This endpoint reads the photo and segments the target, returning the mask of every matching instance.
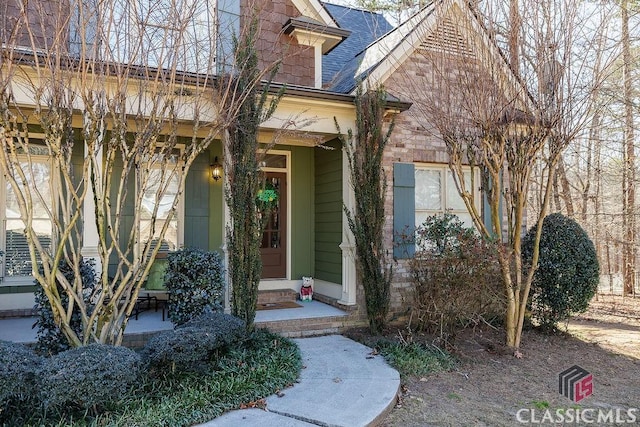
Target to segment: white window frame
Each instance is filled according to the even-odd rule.
[[[430,171],[439,172],[440,176],[440,199],[441,205],[440,209],[418,209],[416,202],[415,211],[416,227],[420,226],[422,222],[419,223],[418,218],[425,216],[442,215],[446,213],[456,214],[460,219],[460,213],[466,216],[470,215],[465,205],[464,209],[456,209],[450,208],[451,201],[446,198],[449,193],[449,186],[454,186],[451,190],[458,194],[460,203],[464,203],[458,193],[453,180],[453,175],[448,164],[442,164],[424,163],[415,165],[414,173],[416,176],[415,185],[416,199],[419,182],[417,175],[418,171]],[[480,209],[481,203],[481,197],[479,172],[476,168],[474,171],[474,180],[475,188],[472,188],[475,208]],[[463,166],[464,173],[471,172],[470,166]],[[475,228],[474,224],[465,222],[461,217],[466,226]],[[450,176],[452,180],[446,178]]]
[[[173,219],[177,220],[176,241],[176,251],[184,246],[184,242],[185,200],[185,191],[186,179],[183,179],[178,193],[180,197]],[[141,217],[137,224],[133,225],[137,228],[140,238],[138,243],[135,247],[135,256],[138,257],[145,242],[141,230],[143,220]],[[180,154],[176,163],[176,177],[180,173],[182,173],[183,162]],[[136,201],[141,190],[139,177],[136,175],[135,179],[136,185]],[[159,162],[152,165],[152,169],[161,169],[163,165]],[[175,147],[179,149],[181,154],[184,147],[180,146]]]
[[[0,247],[4,254],[0,262],[0,284],[6,286],[29,286],[33,285],[35,279],[33,274],[8,276],[6,273],[6,223],[7,219],[6,214],[7,181],[4,177],[0,177],[0,198],[2,209],[0,209],[1,230],[0,233]],[[55,205],[57,198],[57,193],[59,190],[59,181],[52,173],[54,169],[52,160],[50,156],[39,154],[32,154],[28,156],[26,154],[22,154],[17,156],[19,161],[35,160],[39,163],[48,163],[51,177],[52,188],[51,201],[51,209],[56,209]],[[40,136],[31,133],[30,138],[33,141],[39,138],[44,139],[44,135]],[[55,245],[55,231],[52,226],[51,244]]]

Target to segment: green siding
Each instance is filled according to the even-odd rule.
[[[223,218],[224,212],[223,189],[223,183],[224,179],[215,182],[209,176],[209,171],[207,174],[208,180],[209,198],[208,203],[209,207],[208,210],[209,250],[222,252],[221,248],[224,241],[224,229]],[[215,158],[217,155],[219,163],[223,164],[222,147],[220,141],[215,141],[211,146],[209,152],[209,164],[213,164]],[[225,172],[223,169],[223,179]]]
[[[335,142],[331,145],[336,149],[332,150],[315,149],[315,156],[315,240],[315,278],[335,283],[342,283],[342,254],[339,246],[342,240],[342,157],[342,153],[339,143]]]
[[[133,171],[127,181],[127,187],[126,198],[119,218],[121,223],[118,237],[123,248],[126,247],[133,226],[134,218],[135,192],[135,176]],[[114,161],[112,172],[112,183],[114,183],[110,189],[110,193],[112,209],[112,215],[118,215],[115,211],[115,207],[118,194],[118,186],[121,177],[124,172],[122,159],[118,158]],[[117,253],[114,251],[111,255],[109,262],[108,271],[109,275],[114,275],[117,267],[118,260]],[[109,238],[107,244],[110,244]]]
[[[71,159],[73,167],[73,181],[76,185],[80,184],[82,177],[83,173],[84,161],[84,144],[80,131],[74,130],[74,136],[75,142],[72,151],[72,159]]]
[[[314,152],[319,150],[307,147],[293,146],[289,148],[291,152],[291,175],[289,182],[291,189],[291,235],[289,239],[291,246],[291,280],[314,274],[314,194],[312,190],[314,186]]]

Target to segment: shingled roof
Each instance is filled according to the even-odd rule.
[[[342,29],[350,30],[351,34],[339,45],[326,55],[323,56],[323,85],[336,92],[347,93],[351,90],[341,90],[340,86],[336,86],[337,80],[350,73],[345,67],[351,70],[351,77],[352,81],[359,62],[352,65],[354,58],[363,52],[374,41],[394,28],[381,14],[345,6],[323,3],[325,8]]]
[[[522,82],[509,66],[508,60],[471,7],[467,0],[432,0],[421,9],[399,25],[374,39],[381,32],[375,32],[376,26],[372,22],[381,22],[382,17],[378,14],[355,9],[345,11],[346,7],[325,4],[325,8],[332,8],[343,13],[334,18],[343,29],[352,30],[351,36],[343,43],[341,55],[331,65],[341,68],[324,83],[325,90],[336,93],[347,94],[354,94],[359,81],[376,84],[382,83],[418,49],[433,49],[473,57],[479,51],[485,56],[484,60],[492,62],[505,85],[511,99],[519,98],[523,102],[522,111],[535,108],[533,100]],[[352,37],[357,39],[350,49],[345,43]],[[366,47],[361,47],[370,40]]]
[[[418,27],[424,26],[425,22],[432,19],[436,3],[432,1],[397,27],[391,29],[385,33],[381,34],[362,50],[353,52],[351,59],[344,63],[341,68],[325,86],[328,90],[341,93],[351,93],[355,88],[358,81],[365,78],[384,61],[391,59],[397,62],[400,58],[389,58],[395,49],[409,38],[420,38]],[[340,26],[345,29],[350,29],[352,19],[346,19],[344,23],[339,21]],[[353,29],[352,34],[358,31]]]

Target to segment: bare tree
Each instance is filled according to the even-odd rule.
[[[624,236],[623,265],[623,295],[632,295],[635,289],[636,271],[635,265],[637,254],[636,245],[635,196],[636,162],[634,138],[634,119],[631,70],[632,66],[631,46],[629,30],[629,11],[630,5],[628,0],[622,0],[620,5],[622,29],[621,33],[623,80],[624,124],[624,158],[623,181],[623,222]]]
[[[553,194],[554,209],[575,217],[594,239],[603,268],[603,275],[609,275],[610,290],[631,292],[637,285],[637,274],[635,266],[637,255],[634,243],[637,239],[637,210],[635,199],[637,184],[634,137],[637,127],[636,118],[637,92],[633,90],[638,55],[637,42],[637,2],[602,2],[595,5],[582,3],[582,7],[595,9],[599,12],[584,24],[585,30],[575,41],[585,46],[584,52],[589,55],[590,61],[587,66],[600,76],[601,85],[595,87],[589,96],[592,100],[587,125],[572,142],[562,157],[562,167],[557,170],[558,185]],[[620,289],[614,286],[614,276],[619,273]]]
[[[420,99],[411,109],[417,117],[430,123],[444,142],[449,156],[449,164],[459,191],[480,233],[487,238],[501,237],[504,242],[499,257],[507,302],[506,323],[506,343],[519,353],[526,306],[538,256],[538,246],[543,220],[550,202],[557,165],[566,147],[585,129],[593,103],[592,93],[601,83],[602,76],[588,65],[597,45],[578,46],[578,32],[590,17],[576,2],[529,1],[510,3],[512,10],[487,10],[493,14],[482,17],[490,25],[484,26],[474,19],[456,21],[456,30],[442,16],[441,23],[429,36],[429,42],[416,54],[423,67],[425,77],[412,79],[409,92]],[[537,228],[537,237],[533,255],[532,268],[524,268],[520,246],[523,229],[529,224]],[[533,214],[527,210],[533,173],[537,171],[540,179],[537,185],[539,207]],[[474,188],[482,187],[488,202],[487,218],[475,203]],[[519,28],[517,37],[509,33],[501,40],[497,28]],[[510,46],[511,61],[507,61],[498,50],[497,45]],[[515,16],[518,25],[508,26],[508,19]],[[503,27],[491,25],[501,19],[507,21]],[[518,72],[509,72],[509,65],[518,64]],[[472,171],[470,181],[464,179],[469,167]],[[480,183],[476,183],[474,170],[479,171]],[[472,8],[471,13],[479,15],[480,11]]]
[[[221,69],[232,70],[232,60],[221,57],[222,33],[218,33],[207,2],[88,0],[25,2],[7,2],[13,20],[5,19],[2,31],[7,36],[0,59],[0,165],[19,209],[19,217],[28,243],[33,274],[49,300],[57,324],[73,347],[93,342],[120,344],[139,292],[159,251],[170,249],[175,221],[187,174],[196,158],[222,135],[249,92],[229,80],[215,77]],[[90,304],[85,304],[79,265],[88,252],[87,231],[96,228],[95,257],[100,268],[99,283]],[[83,331],[78,335],[68,324],[75,309],[81,312]],[[74,268],[74,280],[67,280],[59,269],[61,262]],[[68,307],[62,304],[56,283],[60,284],[70,300]],[[259,86],[262,73],[257,73],[247,87]],[[50,231],[43,232],[39,225],[50,224]],[[44,172],[47,178],[40,187]]]
[[[378,13],[383,13],[386,19],[390,20],[394,26],[401,23],[426,5],[429,2],[425,0],[355,0],[355,4],[362,9]]]

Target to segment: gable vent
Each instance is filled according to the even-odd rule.
[[[446,18],[437,25],[420,44],[420,48],[426,50],[459,55],[475,58],[475,53],[468,43],[456,24],[450,18]]]

